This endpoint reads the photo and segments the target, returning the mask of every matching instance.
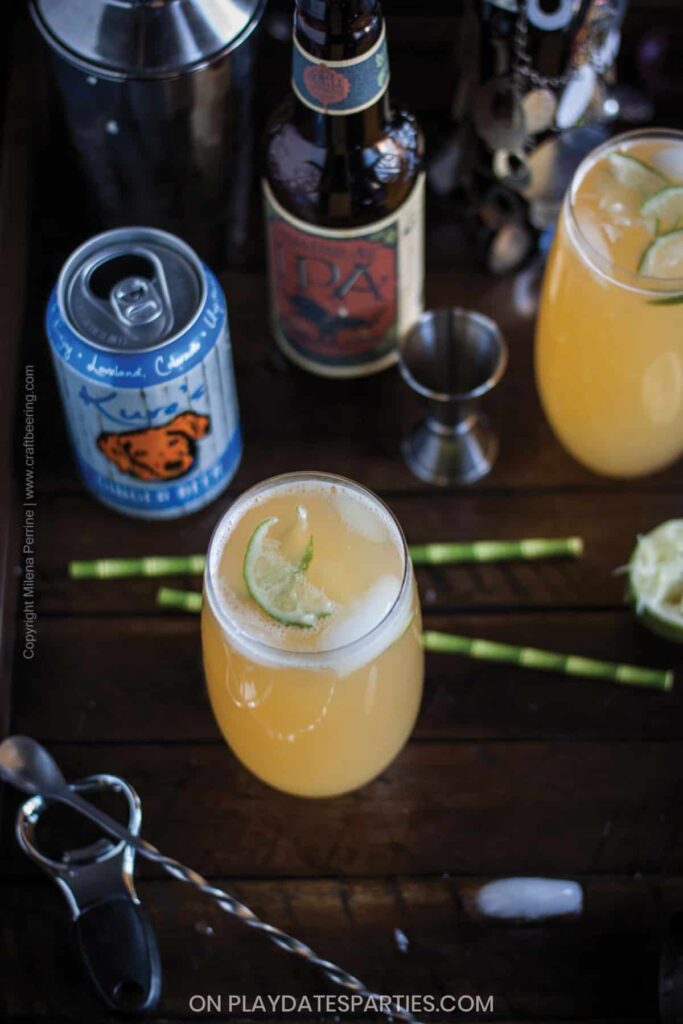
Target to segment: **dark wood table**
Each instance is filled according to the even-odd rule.
[[[160,847],[197,868],[380,992],[494,996],[494,1019],[505,1021],[655,1021],[658,952],[668,916],[683,905],[683,659],[679,650],[645,633],[623,602],[624,580],[613,571],[627,560],[637,535],[683,510],[681,466],[642,481],[615,483],[590,475],[564,454],[542,418],[532,378],[534,269],[504,280],[449,266],[435,256],[444,227],[433,225],[428,305],[463,303],[497,318],[510,346],[510,368],[488,409],[501,436],[500,459],[489,478],[470,489],[438,491],[416,482],[401,462],[397,442],[417,410],[394,370],[360,382],[329,382],[304,375],[273,353],[266,326],[266,284],[261,272],[225,273],[245,442],[244,462],[227,495],[199,514],[171,523],[140,523],[110,513],[85,494],[73,470],[41,328],[45,296],[73,242],[59,215],[60,184],[52,183],[47,201],[39,195],[27,245],[22,229],[27,202],[3,220],[3,322],[9,331],[22,309],[25,354],[16,354],[20,382],[24,363],[36,364],[39,445],[37,514],[38,642],[35,660],[23,660],[23,617],[18,611],[10,728],[48,744],[70,779],[94,772],[119,772],[135,786],[144,801],[143,833]],[[286,797],[260,783],[238,764],[218,734],[205,696],[196,617],[157,611],[153,597],[159,581],[71,582],[65,569],[69,559],[203,551],[217,517],[240,490],[274,473],[315,468],[348,475],[378,492],[390,504],[411,541],[579,534],[587,541],[583,560],[420,569],[418,580],[427,627],[679,670],[678,685],[666,695],[442,656],[428,656],[425,698],[416,731],[406,749],[378,780],[350,796],[317,802]],[[193,1020],[191,995],[332,993],[331,984],[168,878],[142,866],[138,888],[157,929],[166,980],[157,1021]],[[68,933],[66,907],[56,888],[19,853],[12,835],[17,799],[4,793],[0,855],[0,1020],[105,1021],[110,1017],[85,984]],[[468,908],[468,894],[480,880],[518,874],[578,879],[585,889],[585,911],[577,919],[525,926],[476,922]],[[17,136],[11,168],[4,166],[5,196],[16,196],[31,154]],[[21,550],[8,531],[8,581],[22,566]],[[176,577],[168,585],[196,588],[199,581]]]

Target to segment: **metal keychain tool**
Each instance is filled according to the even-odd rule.
[[[16,838],[23,851],[54,880],[66,898],[74,925],[78,946],[89,977],[101,998],[111,1007],[121,1012],[136,1013],[152,1010],[158,1004],[161,988],[161,967],[154,929],[136,894],[133,879],[135,851],[125,840],[100,839],[88,846],[63,852],[59,860],[48,857],[38,846],[37,830],[41,815],[55,802],[35,794],[19,808],[16,824]],[[141,802],[135,790],[120,777],[99,773],[74,783],[70,787],[76,794],[90,794],[110,789],[124,796],[128,807],[128,829],[138,836],[141,822]]]

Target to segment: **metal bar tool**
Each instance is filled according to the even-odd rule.
[[[90,981],[106,1004],[120,1012],[139,1014],[153,1009],[158,1003],[161,990],[161,964],[155,935],[151,923],[136,894],[133,879],[135,849],[124,837],[115,841],[103,837],[88,846],[63,851],[58,857],[48,856],[40,846],[39,821],[55,799],[36,793],[19,808],[16,823],[16,838],[23,852],[54,880],[65,896],[74,925],[77,944]],[[124,796],[128,809],[128,832],[137,837],[141,822],[141,802],[135,790],[120,777],[100,773],[71,784],[68,788],[76,798],[97,793],[110,788]]]

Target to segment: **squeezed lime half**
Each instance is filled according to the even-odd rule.
[[[683,643],[683,518],[665,522],[639,538],[629,563],[629,591],[638,617],[652,632],[676,643]]]
[[[278,623],[310,629],[321,619],[328,617],[334,609],[334,605],[321,590],[310,583],[305,574],[313,557],[313,538],[310,537],[301,558],[294,564],[282,555],[278,543],[268,535],[270,530],[278,521],[278,517],[268,517],[256,527],[248,543],[243,564],[243,576],[249,594],[263,612]]]

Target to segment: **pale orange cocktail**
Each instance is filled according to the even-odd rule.
[[[411,565],[401,529],[389,510],[369,491],[343,478],[321,474],[291,474],[264,482],[238,499],[217,526],[208,552],[202,618],[202,634],[205,674],[213,710],[222,733],[237,757],[257,776],[277,788],[303,796],[329,796],[357,788],[379,774],[399,752],[413,728],[421,700],[423,677],[420,609]]]
[[[683,133],[650,129],[617,137],[590,154],[578,169],[563,205],[544,283],[536,340],[536,376],[543,407],[557,436],[570,453],[592,470],[610,476],[633,477],[659,470],[676,460],[683,452],[683,174]]]

